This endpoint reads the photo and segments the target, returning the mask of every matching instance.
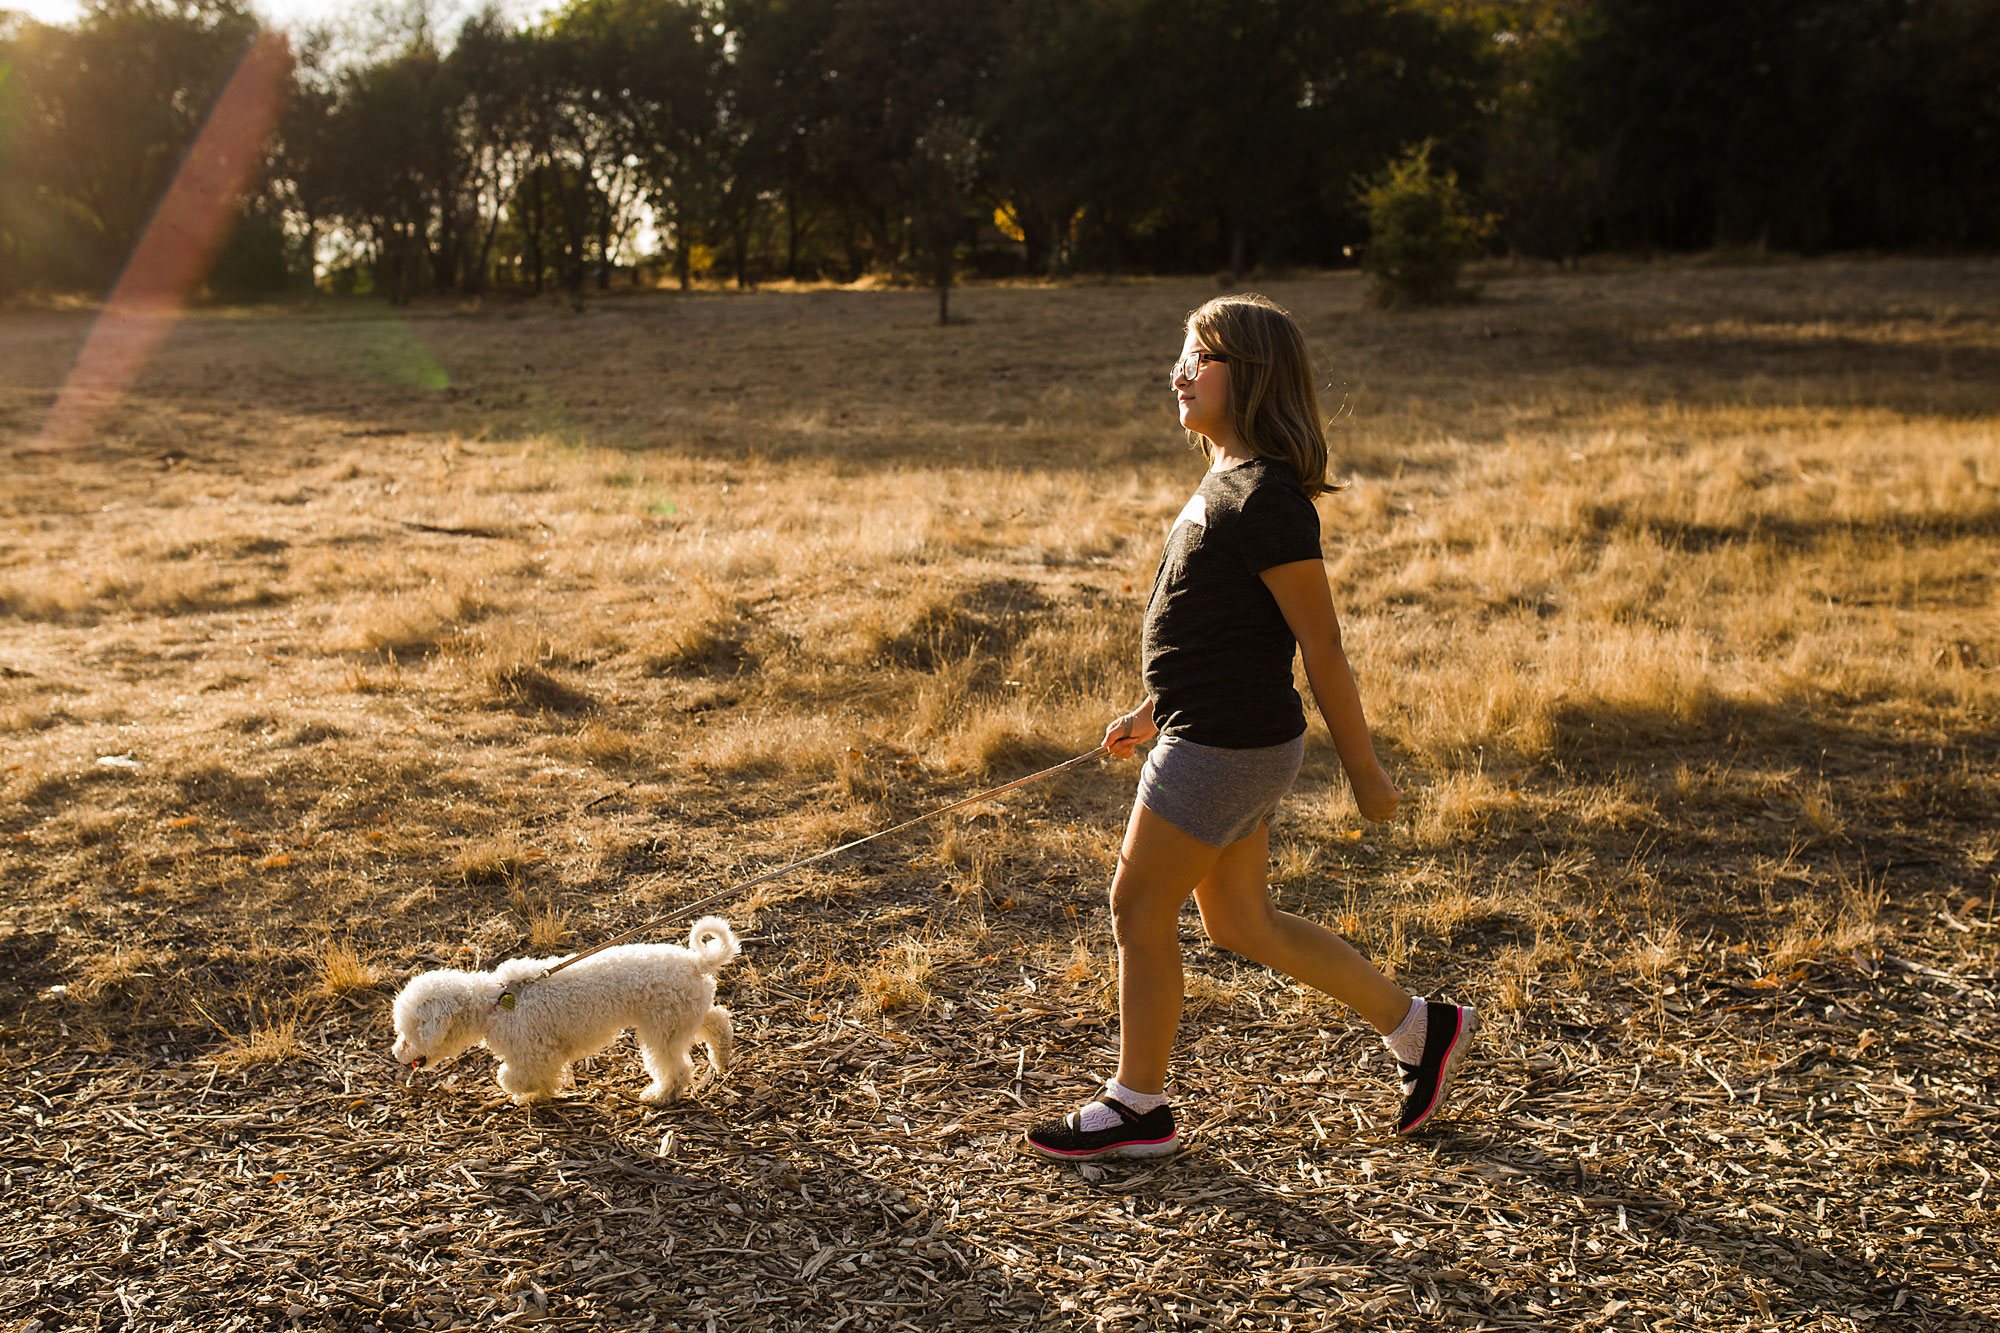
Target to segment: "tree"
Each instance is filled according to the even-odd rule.
[[[1832,179],[1837,244],[2000,246],[2000,51],[2000,4],[1959,0],[1912,0],[1895,8],[1895,22],[1883,24],[1853,60],[1851,78],[1842,101],[1848,113],[1836,140]]]
[[[18,71],[25,43],[40,25],[32,25],[23,20],[16,24],[10,16],[0,16],[0,299],[13,294],[28,281],[28,256],[37,248],[32,237],[36,212],[34,183],[18,165],[19,128],[23,120],[23,102]]]
[[[56,287],[107,289],[137,244],[215,99],[258,31],[257,21],[235,0],[96,0],[73,29],[30,24],[18,28],[9,43],[11,72],[4,90],[12,111],[7,160],[10,231],[23,262]]]
[[[778,216],[772,230],[783,233],[782,272],[793,280],[824,271],[828,256],[820,242],[823,223],[834,211],[834,192],[826,173],[829,142],[836,132],[830,85],[821,76],[825,69],[824,52],[838,14],[837,5],[797,0],[731,0],[726,9],[728,38],[735,48],[727,70],[732,85],[726,101],[740,137],[736,171],[766,198]]]
[[[849,278],[858,277],[865,262],[924,262],[916,238],[917,223],[947,204],[927,195],[946,180],[930,169],[910,170],[921,139],[932,133],[932,167],[954,158],[944,126],[973,119],[983,97],[998,33],[994,10],[984,6],[937,4],[927,0],[839,0],[821,55],[824,63],[819,72],[827,115],[817,139],[826,183],[836,206],[846,214],[860,243],[851,254]]]
[[[549,18],[519,25],[491,0],[447,41],[432,36],[432,0],[383,0],[367,38],[340,61],[323,34],[305,41],[266,184],[255,189],[217,280],[255,287],[331,243],[396,301],[452,288],[475,294],[502,272],[538,291],[552,278],[578,299],[594,265],[600,289],[649,214],[685,287],[702,245],[745,287],[767,273],[856,278],[872,267],[934,283],[947,316],[955,264],[982,218],[1017,221],[1037,272],[1225,269],[1239,281],[1256,265],[1335,262],[1368,231],[1352,182],[1425,140],[1433,170],[1461,174],[1514,252],[1563,259],[1587,246],[2000,244],[2000,3],[1989,0],[1296,0],[988,0],[569,0]],[[110,285],[257,26],[242,0],[96,0],[70,28],[0,17],[0,291],[33,280],[72,290]]]
[[[1441,304],[1465,298],[1458,279],[1464,263],[1479,252],[1480,229],[1465,205],[1455,174],[1432,163],[1433,142],[1427,141],[1410,149],[1363,184],[1357,192],[1370,222],[1370,239],[1361,264],[1370,281],[1370,303],[1382,307]]]
[[[646,93],[657,89],[659,73],[645,59],[657,49],[651,40],[685,11],[665,0],[577,0],[548,23],[546,50],[553,63],[552,163],[561,169],[555,179],[575,183],[561,193],[572,261],[567,280],[573,293],[581,289],[588,245],[596,245],[599,290],[607,288],[615,254],[636,223],[636,209],[646,193],[643,164]]]
[[[330,65],[331,34],[324,29],[306,34],[298,46],[275,149],[274,180],[294,218],[298,233],[305,286],[317,293],[316,272],[321,226],[339,207],[338,151],[332,135],[338,90]]]
[[[1598,0],[1582,18],[1559,92],[1570,141],[1605,157],[1612,182],[1611,221],[1617,235],[1632,241],[1678,247],[1767,244],[1814,247],[1827,241],[1835,146],[1846,118],[1843,68],[1895,5],[1891,0]]]
[[[1223,266],[1238,280],[1257,262],[1325,261],[1365,233],[1348,188],[1355,175],[1374,169],[1412,138],[1436,138],[1440,157],[1464,157],[1494,76],[1481,29],[1461,17],[1385,0],[1219,0],[1193,7],[1166,0],[1024,0],[1012,13],[1011,35],[985,119],[997,180],[1031,238],[1046,227],[1048,253],[1076,245],[1101,267],[1116,270],[1129,254],[1159,269]]]
[[[938,291],[938,319],[941,326],[949,323],[949,300],[960,241],[972,212],[972,197],[979,175],[979,148],[976,126],[966,117],[939,117],[924,129],[913,145],[903,185],[912,207],[910,247]]]
[[[530,172],[533,160],[527,141],[523,91],[528,82],[526,49],[534,38],[509,28],[491,5],[464,22],[450,56],[463,97],[458,110],[459,133],[466,147],[467,180],[462,202],[470,212],[458,224],[466,235],[459,282],[462,290],[472,296],[483,291],[492,273],[495,253],[510,194]]]
[[[1120,121],[1121,106],[1143,102],[1151,91],[1145,62],[1131,53],[1124,9],[1103,0],[1020,0],[1007,11],[1007,32],[980,115],[982,141],[995,200],[1019,222],[1031,270],[1054,276],[1078,263],[1078,225],[1085,206],[1094,206],[1098,218],[1128,211],[1108,204],[1109,200],[1131,201],[1143,191],[1143,163],[1148,140],[1125,137],[1142,128]],[[1127,151],[1106,154],[1099,143],[1120,142]],[[1078,133],[1078,126],[1094,126],[1092,134]]]
[[[1604,169],[1601,157],[1580,147],[1563,133],[1563,108],[1556,95],[1559,81],[1552,76],[1568,54],[1573,35],[1572,9],[1556,0],[1468,6],[1463,19],[1491,35],[1497,65],[1496,100],[1479,150],[1479,196],[1497,215],[1497,234],[1513,254],[1560,262],[1575,258],[1585,247],[1605,201]]]
[[[691,255],[698,238],[717,227],[730,164],[722,118],[726,34],[710,9],[690,0],[629,0],[608,8],[601,21],[615,33],[622,56],[604,112],[619,122],[621,142],[630,162],[634,187],[672,243],[676,276],[683,290],[691,283]]]
[[[330,111],[328,163],[333,211],[359,241],[377,289],[395,303],[406,302],[422,292],[450,286],[458,271],[462,237],[456,229],[468,187],[467,152],[458,130],[463,88],[426,31],[419,31],[406,47],[376,63],[348,70],[340,80],[338,97]]]

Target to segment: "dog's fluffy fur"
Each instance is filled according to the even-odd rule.
[[[499,1086],[522,1104],[546,1099],[567,1081],[570,1063],[605,1048],[626,1028],[634,1030],[652,1081],[639,1098],[654,1105],[674,1100],[694,1083],[689,1051],[696,1041],[706,1044],[715,1073],[726,1071],[732,1059],[733,1030],[729,1011],[713,1004],[716,972],[740,953],[738,939],[722,917],[704,917],[692,926],[688,946],[637,944],[612,947],[518,990],[515,1009],[501,1010],[497,1000],[508,984],[532,978],[562,959],[515,959],[484,973],[442,968],[415,977],[394,1001],[395,1060],[416,1070],[441,1063],[482,1042],[499,1059]]]

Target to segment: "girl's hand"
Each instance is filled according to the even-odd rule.
[[[1368,821],[1378,823],[1388,820],[1401,805],[1402,793],[1392,779],[1378,765],[1371,774],[1353,782],[1353,790],[1360,813]]]
[[[1140,709],[1115,719],[1107,725],[1102,743],[1114,758],[1123,759],[1132,757],[1140,744],[1149,741],[1158,735],[1158,729],[1152,721],[1152,701],[1150,697]]]

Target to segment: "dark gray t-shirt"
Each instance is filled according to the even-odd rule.
[[[1281,744],[1303,733],[1306,717],[1291,673],[1296,640],[1260,573],[1275,566],[1320,558],[1318,514],[1287,464],[1260,458],[1230,469],[1208,473],[1170,531],[1145,615],[1141,649],[1143,682],[1155,701],[1154,719],[1163,733],[1202,745],[1241,749]]]

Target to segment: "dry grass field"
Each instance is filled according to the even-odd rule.
[[[741,1067],[682,1105],[644,1108],[629,1044],[591,1062],[564,1101],[526,1112],[499,1097],[484,1051],[412,1084],[387,1060],[389,995],[414,971],[588,944],[767,869],[1088,750],[1135,691],[1137,624],[1162,537],[1202,466],[1174,427],[1165,370],[1209,281],[964,289],[941,330],[926,292],[824,290],[623,294],[588,305],[202,311],[186,320],[80,449],[39,448],[37,430],[90,327],[88,311],[0,312],[0,1329],[631,1327],[671,1329],[1990,1329],[2000,1322],[2000,907],[2000,262],[1882,260],[1487,273],[1482,302],[1431,314],[1366,313],[1353,274],[1258,283],[1302,317],[1328,383],[1346,489],[1321,500],[1328,573],[1383,753],[1410,796],[1396,823],[1364,827],[1320,728],[1274,841],[1277,894],[1345,931],[1413,987],[1479,1003],[1489,1021],[1452,1113],[1416,1142],[1393,1138],[1394,1066],[1349,1014],[1184,932],[1191,989],[1175,1081],[1190,1149],[1171,1163],[1060,1169],[1015,1155],[1018,1130],[1109,1071],[1111,950],[1104,894],[1136,767],[1103,761],[811,867],[722,906],[747,941],[721,988],[738,1021]]]

